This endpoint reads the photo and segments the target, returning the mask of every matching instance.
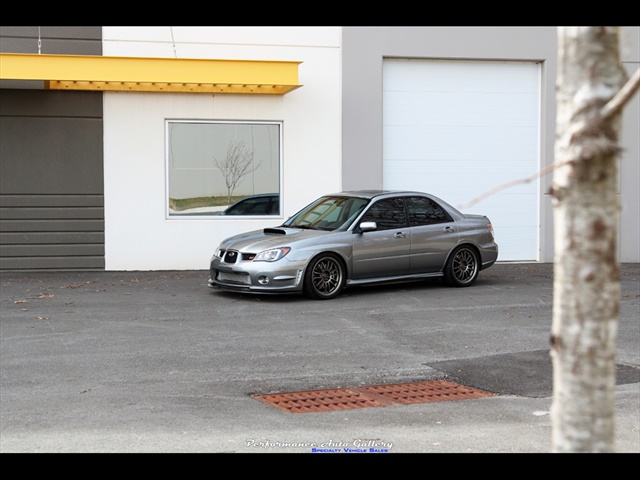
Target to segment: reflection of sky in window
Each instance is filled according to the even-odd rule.
[[[169,121],[168,126],[168,170],[169,196],[173,198],[188,198],[193,197],[223,195],[227,193],[226,185],[221,172],[216,166],[214,158],[224,162],[230,142],[244,142],[254,154],[253,163],[256,168],[242,177],[233,195],[248,195],[260,193],[280,193],[280,123]]]
[[[175,168],[202,168],[211,167],[211,161],[212,157],[224,158],[230,141],[243,141],[254,150],[256,163],[261,160],[272,168],[279,165],[278,143],[278,133],[279,125],[247,124],[233,124],[181,123],[171,122],[169,126],[170,132],[170,160]]]

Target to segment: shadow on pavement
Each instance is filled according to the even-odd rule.
[[[441,372],[461,384],[502,395],[513,395],[534,398],[550,397],[552,393],[552,382],[553,374],[552,363],[549,350],[536,351],[488,356],[463,360],[457,360],[429,363],[428,366]],[[618,364],[616,370],[616,385],[640,382],[640,369],[629,365]]]

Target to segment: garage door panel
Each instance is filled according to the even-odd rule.
[[[384,163],[385,174],[391,175],[404,173],[411,174],[430,174],[433,172],[441,172],[444,168],[451,169],[455,172],[462,171],[477,175],[489,175],[493,183],[504,181],[511,181],[515,177],[522,178],[527,177],[534,173],[526,168],[522,161],[522,156],[513,155],[506,158],[505,167],[498,172],[490,169],[491,165],[478,161],[473,163],[466,159],[447,159],[431,158],[426,156],[409,159],[396,159]]]
[[[510,212],[488,208],[478,207],[474,208],[469,208],[465,209],[469,211],[476,210],[487,214],[495,225],[516,229],[517,228],[521,228],[525,231],[535,232],[538,226],[536,221],[529,216],[521,214],[522,212],[513,210]]]
[[[0,228],[0,270],[31,270],[104,269],[104,205],[102,92],[80,92],[10,89],[0,89]]]
[[[388,125],[401,125],[406,124],[406,112],[421,110],[425,112],[438,112],[438,116],[425,116],[425,125],[444,126],[465,125],[484,126],[488,125],[523,126],[532,126],[532,119],[537,118],[538,105],[536,96],[532,94],[521,94],[503,95],[494,93],[478,94],[461,94],[436,92],[424,93],[398,92],[389,92],[384,101],[383,108],[388,106],[392,107],[385,119]]]
[[[26,218],[35,220],[48,219],[71,219],[75,218],[90,219],[104,219],[104,209],[101,207],[76,207],[44,208],[40,207],[26,208],[10,208],[0,207],[0,219],[22,219]]]
[[[67,245],[84,244],[99,244],[104,250],[104,232],[100,231],[90,232],[76,232],[78,231],[62,232],[58,231],[50,232],[34,231],[36,232],[24,232],[14,233],[0,232],[0,245],[28,245],[63,244]]]
[[[500,225],[496,225],[494,228],[496,236],[496,240],[499,246],[499,261],[536,261],[538,256],[534,254],[538,249],[537,235],[531,235],[529,231],[524,230],[520,228],[513,228]]]
[[[33,257],[29,258],[23,257],[0,257],[0,270],[43,271],[62,271],[66,270],[73,271],[96,270],[104,270],[105,266],[104,255],[99,256],[84,256],[62,257]]]
[[[54,194],[66,195],[71,194],[88,195],[102,193],[103,186],[102,165],[95,160],[102,158],[102,137],[103,125],[101,119],[73,118],[59,118],[54,121],[50,118],[14,117],[0,118],[3,140],[1,147],[2,156],[0,185],[4,194]],[[29,132],[33,136],[28,141],[24,141],[24,132]],[[25,167],[23,158],[28,158],[28,174],[24,174]]]
[[[538,149],[537,144],[537,130],[532,128],[499,128],[460,127],[452,128],[442,127],[432,128],[422,127],[385,127],[383,152],[385,161],[392,161],[396,159],[428,158],[472,161],[478,159],[490,158],[495,162],[504,160],[510,162],[514,155],[527,162],[518,162],[521,169],[531,174],[531,165],[536,163]]]
[[[507,182],[502,180],[512,178],[508,175],[498,176],[489,174],[481,175],[475,175],[471,181],[466,178],[471,175],[466,169],[458,172],[452,172],[445,175],[436,173],[420,173],[400,172],[393,174],[385,174],[385,188],[394,189],[406,189],[430,192],[439,196],[455,206],[464,205],[491,190],[498,184],[503,184]],[[512,205],[516,206],[522,214],[536,218],[537,207],[531,202],[531,197],[536,195],[536,187],[531,183],[525,183],[508,188],[506,193],[497,193],[482,201],[482,206],[475,209],[486,208],[508,209]],[[492,198],[496,204],[488,201]]]
[[[385,68],[384,75],[385,89],[388,84],[390,90],[420,91],[431,90],[435,91],[478,92],[483,91],[508,93],[529,91],[527,85],[534,83],[539,79],[537,68],[521,68],[533,64],[522,62],[459,61],[455,60],[388,59],[386,59],[385,67],[392,64],[392,68]],[[432,74],[437,69],[437,75]]]
[[[456,206],[465,204],[482,194],[506,183],[529,177],[538,170],[540,142],[539,112],[540,96],[540,65],[536,63],[484,61],[451,61],[391,59],[383,64],[383,187],[394,189],[412,189],[432,192]],[[508,188],[463,211],[487,214],[500,228],[498,239],[501,248],[499,260],[534,260],[538,258],[539,219],[539,181],[534,181]]]
[[[92,244],[78,244],[74,245],[0,245],[0,257],[40,257],[63,256],[97,256],[104,255],[104,246]]]
[[[410,151],[410,146],[404,145],[395,158],[390,158],[383,162],[384,172],[390,174],[401,173],[442,172],[441,168],[448,170],[458,171],[462,170],[470,173],[487,174],[499,176],[503,175],[508,180],[514,180],[518,177],[528,177],[538,170],[529,164],[529,155],[524,155],[523,152],[511,154],[507,153],[489,152],[473,155],[469,152],[457,152],[449,150],[445,151],[422,150],[418,152],[419,147],[414,147],[414,151]],[[499,168],[498,163],[502,163],[503,168]]]
[[[514,176],[520,173],[514,170],[503,172],[496,171],[481,163],[442,161],[438,162],[416,160],[412,161],[396,161],[385,170],[385,186],[391,187],[391,183],[396,185],[392,188],[403,188],[396,182],[392,182],[393,177],[403,182],[412,177],[419,177],[426,176],[431,177],[433,182],[437,182],[447,185],[455,185],[459,188],[464,188],[466,192],[476,192],[476,196],[484,193],[500,185],[515,181],[509,188],[495,194],[498,199],[509,194],[517,194],[536,195],[537,187],[534,182],[518,183]],[[438,170],[438,166],[446,164],[448,170],[445,174]],[[526,202],[531,203],[530,195]]]

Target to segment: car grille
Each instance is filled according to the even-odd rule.
[[[241,284],[246,285],[250,285],[251,283],[249,274],[245,273],[238,273],[218,271],[217,279],[221,282],[228,282]]]
[[[226,263],[230,263],[231,264],[235,263],[240,260],[241,256],[241,254],[237,251],[233,250],[229,250],[227,251],[226,251],[223,257],[223,261]]]
[[[222,255],[222,260],[224,263],[228,263],[232,264],[241,261],[250,261],[254,259],[256,255],[255,253],[242,253],[238,251],[234,250],[227,251],[223,251],[221,255]]]

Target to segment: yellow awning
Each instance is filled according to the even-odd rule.
[[[203,59],[89,56],[0,53],[0,81],[43,81],[46,89],[67,90],[166,92],[278,95],[284,95],[302,86],[298,82],[298,61],[227,60]]]

